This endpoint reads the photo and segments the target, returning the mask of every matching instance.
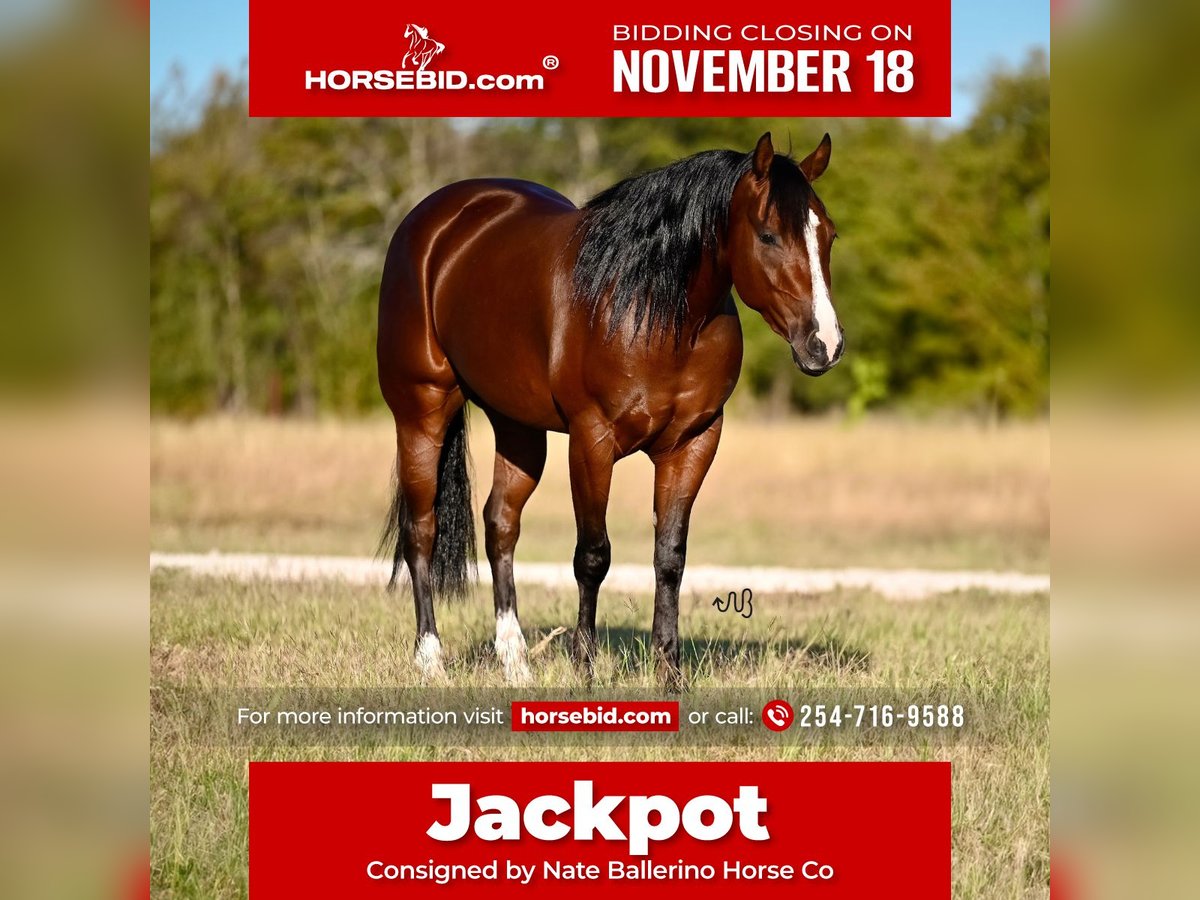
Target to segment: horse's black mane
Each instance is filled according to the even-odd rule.
[[[594,197],[585,207],[580,229],[580,247],[574,271],[575,296],[595,314],[606,296],[611,296],[610,336],[629,315],[634,319],[636,331],[647,325],[646,336],[671,330],[677,342],[681,337],[687,311],[687,289],[707,250],[714,249],[726,229],[732,193],[739,179],[751,168],[753,155],[727,150],[706,151],[665,166],[621,181]],[[794,161],[777,153],[770,167],[769,203],[779,212],[784,228],[798,236],[805,228],[811,188]]]

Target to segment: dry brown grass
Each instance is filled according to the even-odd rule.
[[[705,597],[684,597],[683,638],[688,647],[707,648],[688,663],[694,687],[768,685],[791,697],[854,687],[991,698],[993,739],[941,748],[844,746],[785,750],[788,759],[948,758],[954,763],[954,896],[966,898],[1045,898],[1048,878],[1048,598],[997,597],[978,592],[901,605],[861,591],[827,595],[756,597],[762,613],[751,621],[717,615]],[[831,421],[753,422],[730,421],[721,451],[696,508],[688,557],[694,562],[741,564],[998,567],[1045,571],[1048,553],[1049,430],[1043,422],[986,430],[966,424],[869,421],[853,428]],[[163,897],[245,896],[246,753],[262,758],[611,758],[773,759],[779,748],[751,746],[606,748],[390,747],[236,748],[191,738],[196,710],[163,702],[168,689],[192,683],[215,689],[270,685],[395,688],[420,684],[412,665],[411,605],[376,589],[335,584],[242,584],[161,573],[152,578],[151,669],[157,703],[151,724],[153,887]],[[213,419],[190,423],[157,420],[152,426],[152,542],[157,549],[278,551],[363,554],[371,552],[387,502],[393,431],[385,419],[319,422]],[[652,679],[644,647],[652,600],[604,593],[601,604],[602,648],[597,677],[615,687],[646,688]],[[563,437],[555,435],[543,484],[527,508],[520,557],[568,561],[574,540]],[[487,591],[479,587],[473,603],[439,605],[438,614],[456,682],[479,688],[499,684],[500,673],[485,648],[492,625]],[[650,561],[650,463],[637,456],[617,466],[611,501],[610,526],[617,561]],[[575,592],[525,588],[521,615],[531,641],[574,619]],[[471,429],[480,500],[490,484],[492,433],[480,415]],[[542,687],[570,685],[574,675],[560,645],[533,666]]]
[[[806,566],[886,566],[998,568],[1044,571],[1048,568],[1049,504],[1049,426],[1045,421],[984,428],[968,423],[920,423],[873,419],[852,427],[835,421],[793,419],[779,422],[731,420],[693,516],[689,559],[706,563]],[[156,550],[252,550],[363,555],[372,552],[387,503],[388,479],[394,450],[391,420],[317,421],[215,418],[186,423],[159,419],[151,425],[152,541]],[[567,474],[565,435],[551,435],[547,473],[526,511],[519,556],[527,560],[569,560],[574,534]],[[639,454],[616,466],[609,518],[616,562],[650,562],[652,534],[650,511],[652,466]],[[491,482],[492,436],[484,416],[475,415],[470,429],[479,508]]]

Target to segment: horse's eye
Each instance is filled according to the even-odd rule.
[[[775,235],[768,232],[762,232],[759,237],[762,243],[768,245],[775,245],[777,242]]]

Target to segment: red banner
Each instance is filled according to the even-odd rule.
[[[399,4],[391,0],[348,0],[335,4],[288,0],[252,0],[250,7],[250,115],[321,116],[946,116],[950,114],[950,0],[902,4],[891,0],[853,0],[813,6],[770,4],[749,12],[716,0],[672,0],[651,4],[629,0],[573,5],[536,0],[520,4]]]
[[[362,763],[251,762],[250,767],[250,889],[253,900],[315,896],[347,898],[388,896],[513,898],[552,896],[609,897],[616,887],[627,900],[664,897],[683,890],[693,900],[728,897],[731,890],[753,891],[757,900],[792,896],[809,888],[827,898],[950,897],[950,763]]]

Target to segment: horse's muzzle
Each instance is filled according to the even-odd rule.
[[[839,340],[832,357],[828,355],[824,344],[817,336],[815,332],[809,334],[805,341],[792,343],[792,354],[795,364],[804,374],[814,377],[822,375],[838,363],[844,354],[845,346],[845,338],[844,331],[839,328]]]

